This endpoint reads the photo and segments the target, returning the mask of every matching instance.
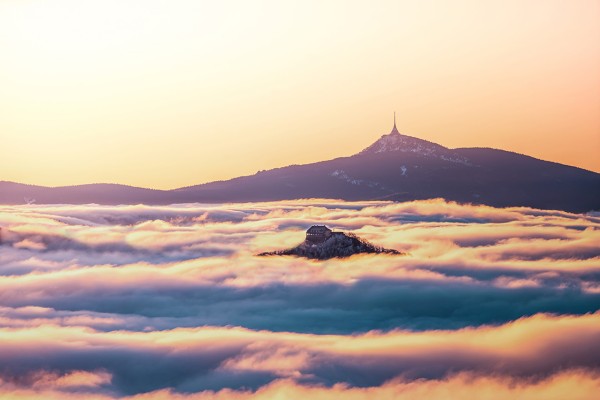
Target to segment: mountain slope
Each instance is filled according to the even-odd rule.
[[[43,204],[55,204],[59,203],[78,204],[96,203],[101,204],[130,204],[139,203],[166,204],[170,202],[167,191],[155,190],[115,184],[93,184],[59,187],[48,187],[0,181],[0,204],[21,204],[31,202]]]
[[[480,203],[496,206],[524,206],[559,209],[578,212],[600,209],[600,174],[573,167],[540,160],[535,158],[501,150],[481,148],[448,149],[442,146],[392,131],[358,154],[323,162],[275,169],[240,178],[179,189],[174,192],[179,202],[192,197],[196,201],[257,201],[315,197],[336,198],[351,200],[384,199],[401,201],[439,197],[462,202]]]
[[[57,188],[48,188],[0,182],[0,203],[23,203],[25,198],[33,198],[39,203],[92,203],[109,204],[142,203],[159,204],[189,202],[234,202],[278,200],[304,198],[333,198],[349,200],[367,200],[382,199],[400,201],[441,197],[454,201],[486,204],[494,206],[524,206],[580,212],[600,209],[600,174],[507,151],[485,148],[468,148],[450,149],[431,142],[400,134],[394,126],[393,130],[356,155],[303,165],[296,165],[264,171],[252,175],[167,191],[150,190],[119,185],[87,185]]]

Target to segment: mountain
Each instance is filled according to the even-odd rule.
[[[253,175],[165,191],[101,184],[51,188],[0,182],[0,203],[23,203],[26,199],[35,199],[37,203],[82,203],[121,204],[139,203],[160,204],[191,202],[232,202],[265,201],[304,198],[331,198],[349,200],[387,200],[402,201],[442,197],[449,200],[498,206],[522,206],[580,212],[600,209],[600,174],[574,167],[541,160],[521,154],[489,148],[464,148],[450,149],[434,143],[399,133],[394,124],[393,130],[356,155],[303,165],[295,165],[259,172]]]
[[[178,189],[173,192],[178,201],[190,198],[209,202],[278,200],[300,198],[338,198],[348,200],[370,200],[374,199],[402,201],[440,197],[460,202],[478,203],[501,207],[508,206],[524,206],[580,212],[600,209],[600,174],[507,151],[485,148],[467,148],[449,149],[439,144],[400,134],[394,125],[393,130],[356,155],[311,164],[290,166],[261,172],[254,175]]]

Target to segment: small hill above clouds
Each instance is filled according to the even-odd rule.
[[[402,255],[405,254],[393,249],[388,249],[374,245],[363,239],[351,233],[335,232],[331,232],[329,236],[320,242],[316,242],[312,241],[308,238],[297,246],[290,249],[260,253],[259,256],[295,256],[313,259],[324,260],[334,258],[345,258],[357,254],[381,254]]]

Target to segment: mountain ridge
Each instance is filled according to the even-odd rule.
[[[498,206],[524,206],[582,212],[600,209],[600,174],[581,168],[544,160],[510,151],[483,147],[467,147],[450,149],[436,143],[399,133],[394,124],[392,131],[354,155],[306,164],[298,164],[258,171],[254,174],[168,190],[150,189],[118,184],[91,184],[57,187],[48,187],[0,181],[0,204],[22,204],[34,199],[40,203],[69,203],[128,204],[137,203],[160,204],[198,202],[229,202],[272,201],[305,198],[332,198],[346,200],[373,200],[382,199],[403,201],[442,197],[448,200]]]

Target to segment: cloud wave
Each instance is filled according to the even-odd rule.
[[[348,202],[316,200],[214,205],[188,204],[165,206],[32,205],[0,207],[0,395],[66,398],[79,395],[101,398],[268,398],[284,392],[293,397],[327,398],[336,395],[359,398],[441,397],[444,391],[484,393],[486,386],[497,388],[490,397],[504,395],[544,399],[571,390],[582,398],[598,385],[600,334],[600,218],[596,215],[524,208],[501,209],[434,200],[403,203],[379,202]],[[289,247],[303,240],[304,230],[314,222],[354,233],[378,245],[409,253],[405,256],[364,255],[321,262],[290,257],[255,257],[258,252]]]

